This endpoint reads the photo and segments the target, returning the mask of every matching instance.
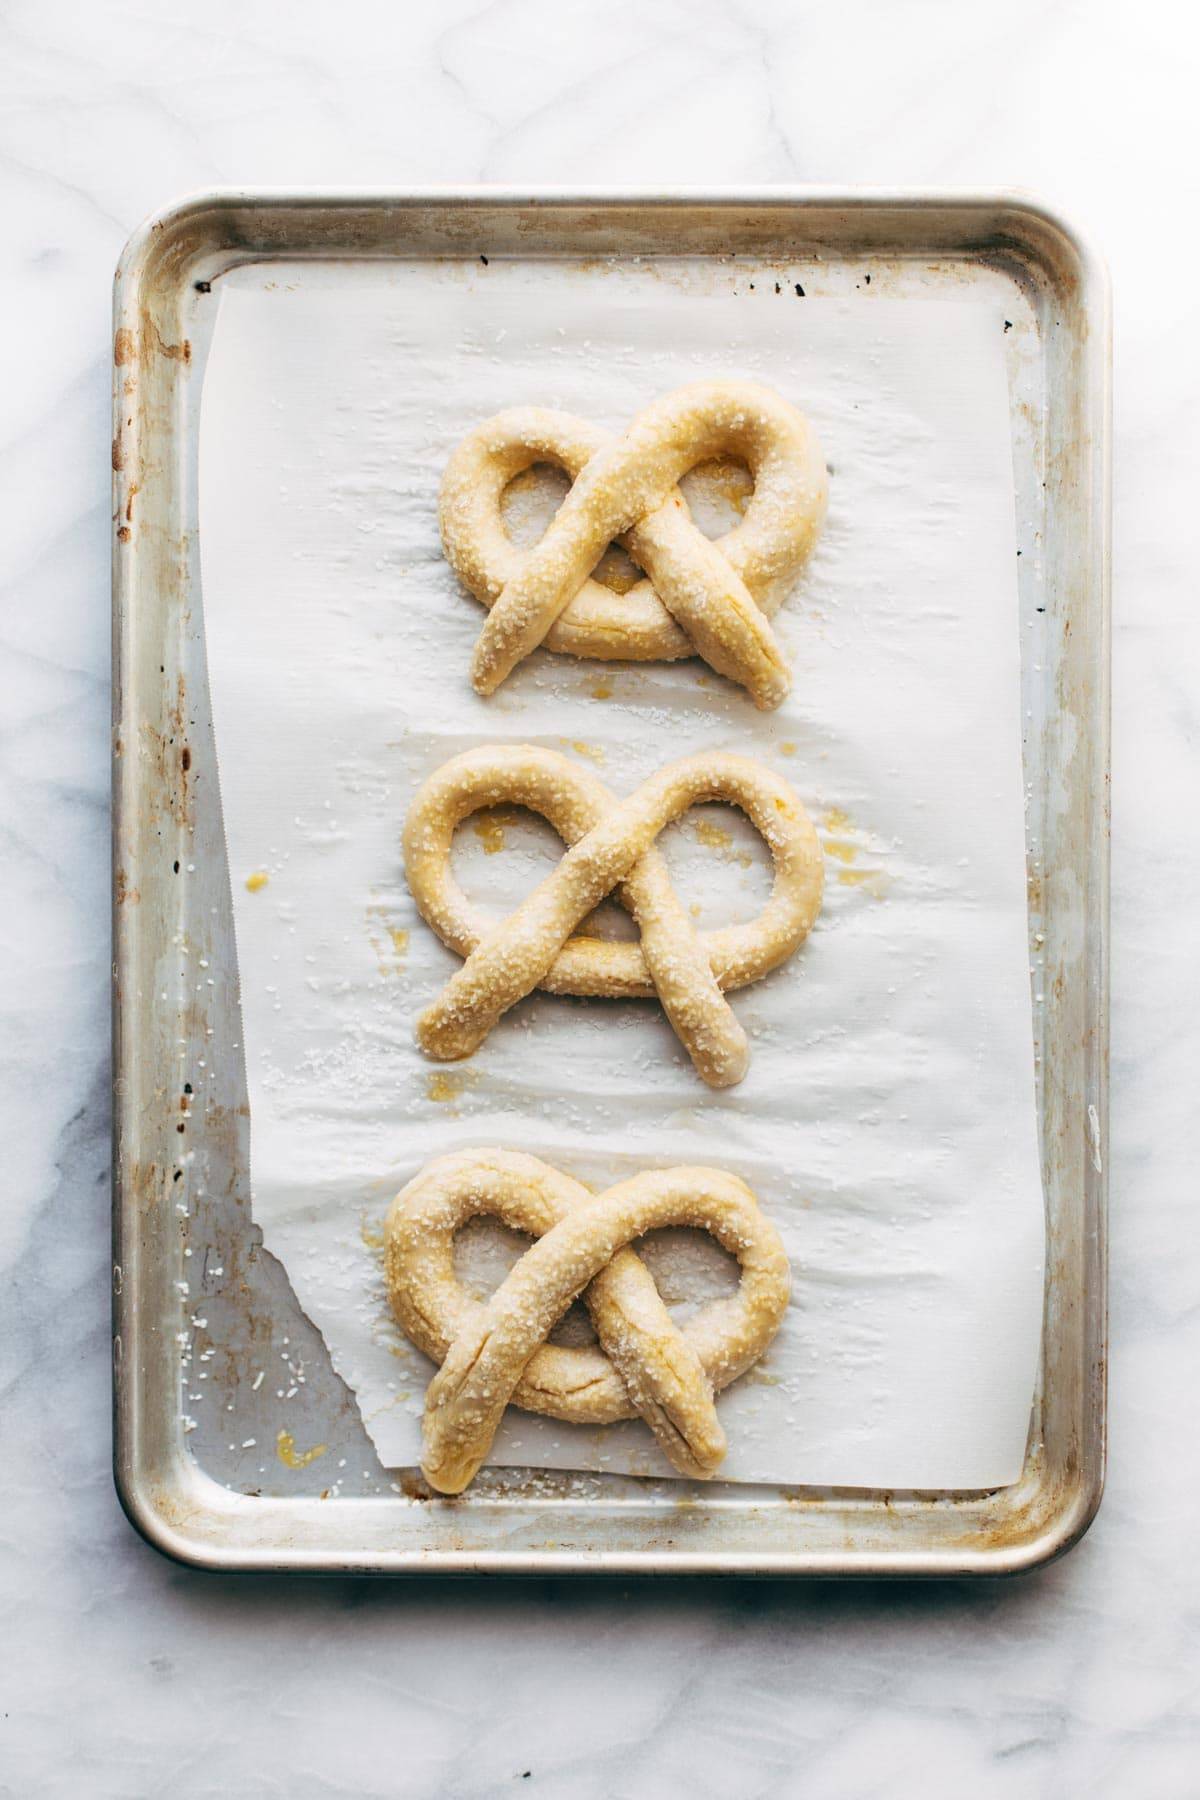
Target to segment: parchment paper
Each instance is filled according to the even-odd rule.
[[[800,300],[722,268],[492,264],[245,268],[227,277],[203,395],[200,465],[204,609],[239,958],[251,1116],[254,1214],[352,1390],[384,1463],[415,1463],[428,1366],[389,1322],[380,1272],[380,1223],[390,1195],[432,1155],[469,1144],[520,1146],[599,1184],[654,1163],[712,1161],[747,1178],[783,1232],[796,1272],[791,1312],[763,1365],[722,1399],[731,1480],[947,1489],[1001,1486],[1021,1473],[1042,1313],[1043,1222],[1035,1121],[1025,903],[1012,477],[1000,317],[976,303]],[[821,827],[828,854],[827,901],[809,944],[771,979],[732,998],[754,1042],[747,1081],[724,1094],[704,1089],[655,1006],[532,998],[508,1016],[468,1065],[430,1065],[412,1046],[412,1021],[457,964],[418,918],[404,883],[398,839],[409,800],[424,775],[462,747],[497,740],[543,742],[585,758],[622,795],[668,759],[716,745],[752,753],[786,774]],[[832,469],[830,514],[821,544],[778,621],[796,683],[782,710],[765,716],[699,663],[632,668],[535,655],[490,702],[471,693],[466,668],[482,614],[442,562],[434,507],[444,459],[465,429],[505,404],[561,405],[617,429],[653,396],[700,374],[742,372],[778,387],[814,419]],[[739,816],[712,807],[669,833],[668,854],[702,924],[754,913],[767,887],[766,857]],[[510,1411],[494,1461],[670,1475],[640,1424],[587,1433]],[[463,883],[502,914],[551,862],[550,832],[491,815],[460,833]],[[686,1233],[653,1250],[663,1290],[682,1303],[729,1283],[724,1260]],[[484,1289],[512,1252],[482,1230],[464,1266]],[[702,511],[738,498],[734,475],[716,473]]]

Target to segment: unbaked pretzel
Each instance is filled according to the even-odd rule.
[[[594,659],[670,660],[698,653],[715,669],[746,687],[760,708],[776,707],[789,687],[789,672],[768,621],[819,531],[827,501],[827,470],[814,434],[803,415],[771,390],[747,380],[696,381],[658,399],[637,416],[620,439],[572,415],[535,407],[507,410],[474,429],[453,452],[442,481],[439,514],[444,553],[464,584],[490,611],[474,652],[471,681],[481,694],[490,694],[537,645]],[[676,483],[696,465],[724,453],[747,463],[756,483],[743,521],[713,542],[696,527]],[[526,551],[510,541],[501,518],[500,499],[514,477],[539,461],[559,465],[574,483],[540,543]],[[609,542],[622,544],[648,577],[620,596],[590,578]]]
[[[427,1390],[422,1467],[432,1486],[448,1495],[463,1491],[484,1461],[508,1404],[573,1423],[599,1425],[641,1415],[679,1472],[699,1479],[713,1476],[727,1449],[712,1397],[758,1360],[776,1333],[788,1305],[791,1273],[781,1239],[744,1182],[715,1168],[685,1167],[643,1172],[598,1194],[530,1155],[488,1147],[444,1156],[431,1162],[392,1201],[385,1227],[385,1276],[394,1316],[408,1337],[441,1367]],[[705,1305],[676,1327],[642,1259],[625,1246],[647,1231],[670,1225],[696,1226],[711,1233],[742,1267],[737,1295]],[[537,1239],[486,1303],[471,1299],[454,1272],[453,1242],[459,1228],[482,1213]],[[582,1293],[600,1342],[597,1347],[565,1348],[546,1341],[557,1320]]]
[[[573,995],[632,997],[657,995],[702,1078],[713,1087],[740,1082],[748,1064],[748,1042],[723,993],[759,980],[789,957],[810,930],[820,908],[824,861],[819,839],[799,799],[779,776],[744,757],[725,753],[695,755],[667,765],[621,802],[595,776],[558,752],[532,745],[490,745],[465,752],[449,760],[426,781],[412,804],[403,833],[406,875],[419,911],[441,939],[467,960],[417,1022],[416,1039],[427,1056],[450,1061],[472,1054],[506,1010],[536,987]],[[666,825],[703,801],[728,801],[744,811],[766,841],[776,865],[772,893],[761,915],[750,923],[699,934],[676,895],[655,840]],[[569,848],[559,863],[508,918],[497,924],[469,904],[450,871],[453,831],[466,816],[497,803],[522,805],[546,818]],[[640,944],[571,936],[579,922],[612,891],[638,922]]]

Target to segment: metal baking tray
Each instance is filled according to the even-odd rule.
[[[464,1571],[951,1575],[1029,1569],[1072,1545],[1099,1505],[1105,1455],[1110,331],[1107,275],[1093,253],[1055,213],[1022,195],[775,190],[663,194],[534,192],[209,193],[172,205],[133,235],[117,268],[113,351],[114,833],[114,1375],[116,1484],[131,1521],[166,1554],[205,1567],[379,1572]],[[563,265],[661,255],[740,260],[748,271],[871,307],[890,297],[972,292],[1004,306],[1017,491],[1031,966],[1048,1257],[1040,1377],[1022,1480],[998,1492],[963,1494],[736,1487],[512,1470],[486,1472],[462,1499],[431,1498],[418,1473],[379,1466],[356,1409],[249,1216],[246,1112],[230,905],[199,608],[196,445],[202,366],[221,275],[241,263],[281,259],[547,257]]]

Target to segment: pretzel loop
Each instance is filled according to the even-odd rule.
[[[481,424],[461,442],[446,465],[438,513],[445,555],[464,584],[490,611],[474,653],[471,678],[478,692],[489,695],[538,644],[583,657],[664,661],[699,653],[714,669],[744,686],[761,708],[778,706],[791,681],[769,621],[819,531],[827,503],[827,475],[816,437],[802,414],[770,390],[745,380],[710,380],[690,384],[653,402],[618,439],[569,414],[533,407],[508,410]],[[747,463],[756,484],[743,521],[719,540],[709,541],[694,523],[676,483],[696,465],[724,453]],[[554,463],[572,477],[572,488],[539,544],[523,551],[508,538],[501,515],[501,498],[511,479],[537,462]],[[592,578],[609,542],[622,544],[647,577],[621,596]]]
[[[417,794],[405,823],[404,848],[407,879],[419,910],[444,943],[467,959],[417,1023],[417,1041],[437,1061],[471,1055],[506,1010],[538,986],[557,993],[614,997],[657,996],[702,1078],[714,1087],[741,1081],[748,1063],[748,1042],[723,993],[755,982],[788,958],[808,933],[820,909],[824,862],[817,834],[797,797],[777,775],[744,757],[720,753],[692,756],[667,765],[621,802],[596,777],[559,753],[540,747],[498,745],[463,752],[433,774]],[[763,912],[749,924],[698,933],[677,896],[655,841],[663,828],[699,802],[724,800],[740,807],[762,834],[775,863],[774,888]],[[523,805],[543,815],[569,846],[562,860],[507,919],[496,925],[468,903],[450,872],[450,848],[456,826],[474,811],[502,803]],[[613,891],[640,927],[640,943],[613,943],[571,935],[580,921]]]
[[[441,1493],[461,1493],[484,1461],[508,1404],[574,1423],[602,1424],[641,1415],[679,1472],[699,1479],[713,1476],[727,1449],[713,1397],[760,1358],[781,1323],[790,1295],[790,1272],[782,1241],[747,1186],[728,1173],[697,1166],[645,1172],[597,1194],[530,1155],[480,1148],[431,1161],[391,1202],[385,1230],[386,1277],[393,1312],[406,1335],[441,1367],[426,1395],[422,1468]],[[693,1225],[709,1232],[740,1261],[741,1280],[735,1297],[707,1304],[677,1328],[642,1260],[627,1245],[645,1232],[667,1225]],[[469,1218],[486,1213],[537,1239],[485,1304],[470,1298],[454,1274],[453,1237]],[[582,1293],[600,1345],[572,1350],[545,1341],[558,1319]]]

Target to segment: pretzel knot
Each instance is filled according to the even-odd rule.
[[[777,775],[739,755],[709,752],[668,764],[621,802],[596,777],[559,753],[530,745],[492,745],[461,753],[437,770],[418,792],[405,823],[404,852],[408,883],[420,912],[444,943],[467,959],[416,1024],[421,1050],[439,1061],[471,1055],[506,1010],[537,987],[559,994],[612,997],[657,996],[702,1078],[713,1087],[741,1081],[748,1063],[748,1040],[723,995],[761,978],[788,958],[807,935],[820,909],[824,859],[816,832],[796,795]],[[776,867],[772,893],[756,921],[698,933],[677,895],[655,841],[666,825],[703,801],[728,801],[743,810],[768,844]],[[545,818],[569,848],[559,863],[508,918],[498,924],[469,903],[450,872],[450,848],[457,824],[477,810],[504,803],[524,806]],[[609,892],[633,915],[641,942],[611,942],[572,933]]]
[[[481,1467],[508,1404],[573,1423],[596,1425],[642,1416],[676,1469],[690,1477],[711,1478],[727,1448],[712,1397],[759,1360],[783,1320],[790,1293],[790,1270],[782,1242],[748,1187],[730,1174],[701,1166],[643,1172],[598,1194],[530,1155],[482,1148],[434,1159],[391,1202],[385,1230],[386,1279],[394,1315],[407,1336],[441,1367],[426,1393],[422,1469],[441,1493],[461,1493]],[[676,1327],[646,1266],[628,1244],[645,1232],[669,1225],[699,1226],[739,1260],[742,1275],[736,1296],[707,1304]],[[482,1213],[537,1239],[485,1304],[470,1297],[456,1277],[452,1244],[459,1228]],[[545,1341],[571,1302],[582,1293],[599,1341],[598,1347],[566,1348]]]
[[[572,415],[533,407],[508,410],[478,426],[455,450],[444,473],[439,510],[444,553],[463,583],[490,611],[474,652],[471,681],[489,695],[537,645],[587,658],[663,661],[698,654],[714,669],[744,686],[762,709],[777,706],[789,687],[789,672],[769,622],[820,528],[827,502],[827,470],[814,434],[801,413],[767,388],[739,379],[691,383],[655,401],[617,438]],[[719,455],[733,455],[747,463],[756,485],[742,522],[714,542],[696,527],[676,483],[695,466]],[[541,541],[529,551],[518,548],[505,532],[499,504],[509,482],[536,462],[556,464],[574,484]],[[611,541],[616,540],[647,576],[622,595],[591,578]]]

